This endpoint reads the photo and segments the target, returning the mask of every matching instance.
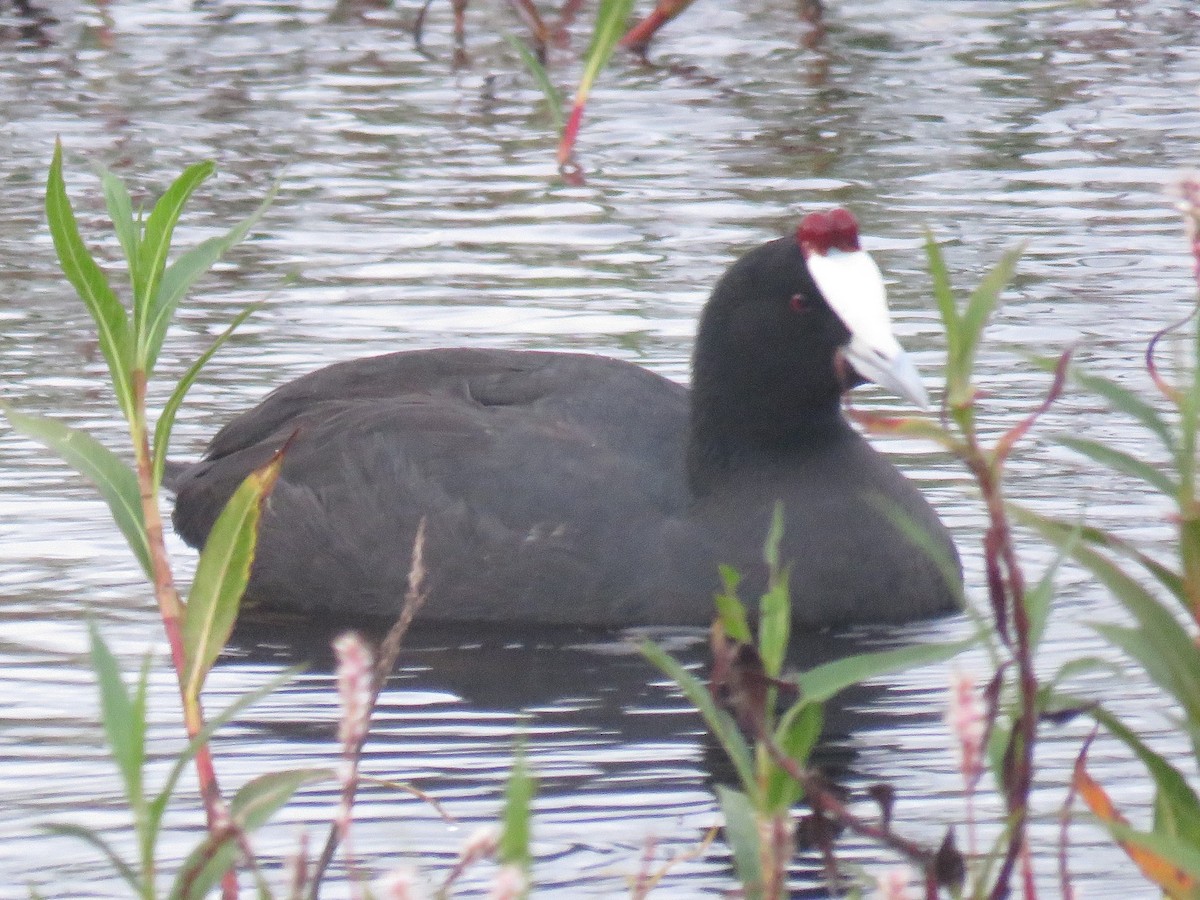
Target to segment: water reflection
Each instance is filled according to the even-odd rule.
[[[602,351],[685,379],[693,322],[711,282],[738,252],[788,229],[802,210],[837,203],[853,207],[889,280],[899,331],[922,365],[935,366],[941,345],[922,268],[922,225],[943,241],[956,283],[972,285],[1004,249],[1025,238],[1030,246],[982,361],[988,419],[999,429],[1039,400],[1047,381],[1023,360],[1081,337],[1080,359],[1135,389],[1144,386],[1139,345],[1194,296],[1185,244],[1162,191],[1179,167],[1197,163],[1200,16],[1186,0],[1067,4],[1002,0],[838,0],[814,35],[787,4],[698,4],[661,34],[646,65],[620,59],[597,90],[579,149],[588,184],[576,188],[553,181],[553,133],[537,90],[497,34],[514,26],[503,4],[470,5],[467,66],[454,68],[449,11],[430,18],[422,57],[403,28],[415,9],[346,11],[323,1],[187,4],[40,2],[59,21],[32,26],[13,5],[0,6],[0,357],[5,401],[56,412],[115,448],[123,443],[85,313],[57,275],[40,198],[54,135],[65,140],[70,189],[91,244],[113,253],[89,160],[102,161],[130,180],[141,203],[197,157],[214,157],[221,175],[201,192],[178,237],[193,244],[250,212],[277,176],[281,194],[257,233],[199,287],[167,343],[162,373],[175,378],[245,304],[268,302],[195,388],[180,419],[172,453],[193,457],[216,428],[276,385],[330,361],[392,350],[453,344]],[[405,859],[431,869],[451,859],[471,826],[494,817],[514,738],[525,730],[543,783],[537,812],[538,883],[563,896],[619,894],[653,834],[659,859],[690,850],[716,816],[708,785],[716,769],[691,712],[617,640],[434,637],[405,657],[387,692],[368,767],[433,786],[461,821],[449,827],[422,801],[373,787],[364,798],[358,852],[372,871]],[[96,617],[129,672],[158,632],[152,605],[102,506],[52,458],[7,431],[0,432],[0,798],[0,885],[38,884],[46,897],[121,896],[98,858],[35,829],[45,819],[83,819],[130,852],[127,819],[95,723],[81,608]],[[874,696],[848,700],[848,782],[858,787],[885,777],[902,787],[898,817],[923,841],[964,816],[953,757],[939,719],[947,672],[936,668],[893,678]],[[217,749],[228,784],[285,766],[329,764],[336,711],[321,637],[248,631],[213,676],[208,705],[217,710],[297,657],[314,660],[312,670],[222,734]],[[1010,466],[1010,491],[1035,507],[1074,516],[1085,502],[1094,521],[1155,546],[1171,533],[1155,501],[1125,479],[1089,480],[1079,458],[1035,441]],[[961,541],[970,584],[979,585],[979,511],[960,471],[924,444],[899,440],[887,446],[919,481]],[[1105,597],[1069,568],[1045,650],[1046,666],[1104,648],[1084,622],[1116,615]],[[1039,878],[1053,895],[1058,805],[1083,726],[1049,732],[1033,844]],[[1088,897],[1135,897],[1146,889],[1094,830],[1075,829],[1073,867]],[[1103,697],[1168,757],[1183,753],[1143,680],[1095,677],[1080,688]],[[1142,435],[1083,396],[1068,396],[1044,422],[1143,453]],[[330,791],[316,786],[261,839],[261,852],[280,860],[330,813]],[[674,866],[658,895],[688,897],[728,886],[727,859],[717,849]],[[152,685],[152,771],[159,777],[179,744],[171,678],[156,668]],[[1126,805],[1147,804],[1146,788],[1121,752],[1098,744],[1092,770]],[[196,839],[194,797],[169,822],[168,869]],[[954,620],[875,637],[941,639],[963,627]],[[550,54],[566,85],[583,34]],[[895,861],[852,841],[846,855],[876,868]],[[886,409],[895,401],[867,391],[855,402]],[[1035,573],[1049,555],[1029,545]]]

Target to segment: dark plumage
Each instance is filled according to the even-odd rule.
[[[704,311],[695,348],[692,392],[628,362],[581,354],[455,349],[403,352],[328,366],[285,385],[220,431],[199,464],[174,469],[175,529],[194,547],[202,544],[221,507],[242,479],[294,435],[277,484],[265,509],[248,597],[264,605],[324,619],[396,615],[404,594],[415,527],[427,516],[428,619],[606,625],[708,623],[719,563],[732,564],[748,576],[746,596],[762,584],[761,550],[774,505],[780,500],[787,515],[782,557],[791,563],[794,620],[808,626],[914,619],[952,609],[958,588],[897,529],[884,507],[899,509],[932,536],[948,558],[957,559],[949,534],[913,485],[847,424],[840,411],[840,395],[881,363],[853,343],[845,298],[831,288],[831,272],[849,264],[852,287],[871,263],[856,247],[811,238],[813,222],[838,230],[849,216],[807,218],[798,238],[779,239],[749,252],[722,277]],[[875,344],[896,347],[885,320],[870,326]],[[909,367],[891,385],[922,393]]]

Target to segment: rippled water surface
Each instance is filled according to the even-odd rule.
[[[714,278],[737,253],[790,227],[803,211],[836,203],[852,206],[887,277],[900,336],[930,372],[942,347],[923,272],[922,227],[943,241],[956,282],[972,286],[1006,247],[1029,241],[1022,268],[980,361],[989,423],[1012,422],[1042,396],[1047,378],[1025,360],[1077,341],[1082,361],[1133,387],[1146,387],[1139,356],[1146,337],[1186,308],[1194,289],[1179,222],[1164,192],[1179,168],[1200,162],[1200,17],[1190,0],[1019,2],[1015,0],[829,0],[823,32],[802,24],[791,1],[699,2],[655,43],[648,66],[619,59],[597,89],[580,146],[586,184],[566,186],[552,172],[554,133],[539,92],[499,35],[518,28],[504,3],[476,0],[468,14],[468,60],[454,66],[447,4],[432,6],[423,56],[407,32],[417,7],[333,6],[333,2],[116,2],[52,7],[58,22],[39,28],[0,4],[0,361],[4,399],[84,426],[115,448],[122,441],[87,316],[58,274],[39,204],[54,136],[61,135],[80,222],[95,248],[114,253],[90,162],[105,163],[135,185],[135,200],[154,197],[187,162],[212,157],[220,175],[199,193],[177,236],[191,244],[249,213],[277,178],[280,195],[259,228],[189,299],[164,353],[163,374],[174,377],[249,302],[265,304],[209,369],[181,415],[172,453],[194,457],[217,426],[283,381],[331,361],[391,350],[446,345],[587,350],[615,355],[685,380],[694,319]],[[410,782],[437,797],[458,823],[446,824],[426,801],[374,787],[364,792],[354,844],[367,874],[416,864],[436,882],[473,828],[494,818],[515,739],[524,734],[540,784],[535,820],[536,879],[546,894],[620,896],[648,852],[658,865],[679,854],[656,896],[719,894],[733,883],[724,849],[688,855],[716,818],[709,781],[718,770],[694,715],[616,636],[422,633],[387,689],[365,764],[371,774]],[[89,849],[38,831],[45,820],[86,822],[131,852],[126,815],[97,724],[94,683],[84,661],[86,617],[96,620],[130,671],[146,648],[166,658],[150,594],[93,492],[35,445],[0,430],[0,896],[123,896],[122,886]],[[310,670],[219,735],[215,748],[226,785],[288,766],[326,765],[334,755],[336,707],[323,636],[258,628],[241,634],[209,682],[211,710],[302,659]],[[850,700],[838,757],[852,786],[888,778],[900,789],[897,817],[908,832],[928,841],[964,815],[955,761],[941,723],[948,669],[935,667],[903,675]],[[1010,494],[1046,510],[1092,518],[1154,546],[1170,536],[1158,501],[1045,441],[1031,441],[1012,465]],[[973,592],[980,593],[980,509],[957,465],[919,442],[887,442],[958,535]],[[1035,796],[1034,857],[1048,894],[1056,894],[1057,814],[1084,725],[1049,730]],[[1077,571],[1065,570],[1043,665],[1103,649],[1088,622],[1120,615]],[[1151,896],[1146,886],[1093,829],[1075,827],[1073,869],[1087,897]],[[1170,757],[1181,753],[1156,693],[1135,675],[1084,682]],[[285,858],[306,826],[315,842],[334,804],[329,787],[304,792],[257,841],[268,861]],[[1141,452],[1145,436],[1077,394],[1054,408],[1040,434],[1071,429]],[[152,776],[161,777],[179,743],[172,679],[159,665],[152,675]],[[1103,739],[1093,750],[1093,772],[1132,810],[1149,800],[1136,766]],[[172,868],[197,838],[194,785],[170,816],[164,856]],[[554,75],[569,87],[587,34],[580,28],[550,56]],[[850,841],[846,857],[876,870],[896,862],[876,848]],[[819,858],[800,857],[795,883],[819,893]],[[694,632],[663,636],[692,661],[704,659]],[[953,620],[905,630],[919,640],[963,631]],[[856,402],[889,408],[897,402],[871,388]],[[489,874],[482,868],[463,884],[481,890]],[[1034,572],[1050,554],[1029,544]],[[982,659],[957,663],[983,674]]]

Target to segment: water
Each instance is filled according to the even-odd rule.
[[[694,319],[713,280],[738,251],[787,230],[804,210],[833,203],[852,206],[889,281],[898,331],[921,365],[936,367],[941,344],[923,269],[923,226],[942,240],[956,284],[971,287],[1006,248],[1026,239],[1029,248],[980,361],[990,428],[1014,422],[1043,395],[1047,378],[1025,360],[1076,343],[1082,363],[1142,389],[1141,345],[1193,297],[1187,248],[1164,188],[1197,157],[1200,17],[1187,0],[1079,2],[837,0],[820,35],[804,28],[789,3],[697,4],[655,43],[649,66],[620,59],[597,88],[579,148],[587,183],[568,187],[552,175],[553,131],[537,90],[498,35],[518,28],[502,4],[472,4],[467,65],[453,65],[448,8],[433,6],[422,57],[404,30],[416,11],[320,2],[180,5],[148,2],[54,6],[59,23],[34,30],[8,6],[0,7],[0,362],[4,400],[55,414],[118,448],[122,438],[86,314],[58,274],[39,206],[54,135],[65,143],[68,183],[90,245],[114,253],[89,162],[104,162],[133,184],[136,202],[156,195],[186,163],[213,157],[220,175],[199,193],[177,236],[189,245],[249,214],[276,178],[280,195],[259,228],[188,300],[162,359],[163,376],[176,377],[246,303],[266,303],[197,383],[179,420],[172,453],[192,457],[220,424],[281,382],[328,362],[379,352],[451,344],[597,351],[685,379]],[[523,734],[540,781],[535,823],[536,881],[547,896],[620,896],[650,851],[654,869],[678,854],[655,896],[718,894],[732,884],[724,849],[688,856],[717,817],[709,785],[716,763],[683,703],[615,637],[424,633],[390,682],[364,765],[369,773],[417,784],[457,818],[448,825],[426,801],[379,787],[364,791],[353,845],[366,874],[416,864],[436,885],[468,833],[495,817],[514,741]],[[122,886],[90,850],[38,830],[45,820],[89,823],[129,852],[128,822],[98,728],[84,620],[96,620],[129,672],[147,649],[166,658],[150,596],[94,494],[41,449],[0,431],[0,878],[0,896],[122,897]],[[313,667],[219,735],[214,747],[226,785],[289,766],[325,766],[333,760],[336,712],[324,637],[260,630],[242,634],[211,678],[206,703],[214,711],[300,658]],[[954,756],[941,721],[949,670],[935,666],[900,676],[852,700],[840,753],[854,787],[885,779],[900,787],[898,819],[906,833],[931,842],[964,814]],[[1076,392],[1057,405],[1010,466],[1010,495],[1045,511],[1091,519],[1160,549],[1171,534],[1160,501],[1043,439],[1059,430],[1081,431],[1143,454],[1145,435]],[[980,510],[965,475],[927,444],[886,442],[956,531],[974,593],[980,592]],[[1046,895],[1056,895],[1057,814],[1085,724],[1048,729],[1035,798],[1034,857]],[[1068,567],[1041,662],[1048,673],[1071,656],[1107,652],[1087,623],[1120,616],[1103,592]],[[1184,758],[1157,693],[1134,673],[1083,682],[1169,758]],[[1087,897],[1149,896],[1148,888],[1096,830],[1076,824],[1071,867]],[[293,850],[303,830],[317,843],[334,803],[331,787],[307,789],[256,842],[272,867]],[[1150,793],[1137,765],[1104,738],[1092,749],[1092,771],[1142,823]],[[152,672],[151,784],[180,745],[171,676]],[[194,785],[186,780],[162,848],[169,871],[197,840]],[[550,58],[561,85],[571,84],[585,33]],[[896,861],[872,846],[849,840],[845,857],[877,871]],[[799,857],[796,888],[820,894],[820,859]],[[928,640],[962,632],[962,621],[905,628],[898,636]],[[692,662],[704,659],[696,633],[665,635]],[[868,408],[901,408],[871,388],[855,401]],[[1051,557],[1032,540],[1024,548],[1034,573]],[[971,655],[956,664],[983,675],[984,662]],[[174,540],[185,574],[194,556]],[[486,887],[486,866],[463,885]]]

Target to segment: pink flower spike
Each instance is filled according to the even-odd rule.
[[[520,866],[509,864],[499,868],[494,876],[488,896],[489,900],[519,900],[526,895],[529,887],[525,874]]]
[[[339,724],[338,737],[345,755],[352,756],[365,735],[368,727],[372,689],[372,678],[373,660],[371,651],[361,637],[356,632],[347,632],[336,639],[333,644],[337,660],[336,680],[342,709]]]
[[[912,873],[906,869],[892,869],[877,875],[877,895],[880,900],[909,900],[909,886],[912,880]]]
[[[481,859],[493,857],[499,844],[500,833],[498,827],[494,825],[484,825],[474,831],[467,839],[460,851],[459,858],[461,863],[464,867]]]
[[[413,869],[406,867],[400,867],[386,874],[375,883],[376,895],[383,900],[423,900],[426,895],[421,888],[417,874]]]
[[[950,698],[945,721],[958,742],[959,761],[960,771],[969,790],[973,789],[982,773],[983,759],[983,739],[985,732],[984,711],[973,676],[956,670],[952,676]]]

